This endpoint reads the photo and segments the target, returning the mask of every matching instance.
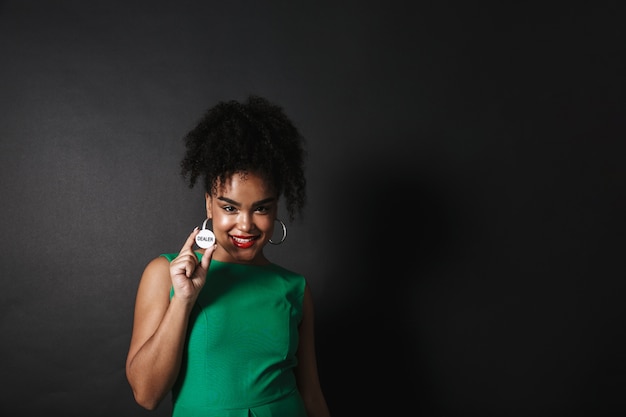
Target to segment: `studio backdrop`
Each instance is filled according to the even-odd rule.
[[[6,0],[0,2],[0,374],[0,414],[8,416],[168,416],[172,410],[169,397],[153,413],[136,405],[123,371],[132,328],[134,298],[143,268],[155,255],[179,250],[193,227],[205,220],[203,189],[187,187],[180,174],[184,135],[207,108],[219,101],[259,94],[281,105],[307,141],[308,204],[303,218],[289,224],[285,244],[269,248],[269,258],[308,277],[316,307],[316,341],[321,382],[334,417],[365,415],[449,417],[614,416],[626,414],[625,232],[624,95],[625,17],[622,4],[577,6],[540,3],[407,2],[149,1]]]

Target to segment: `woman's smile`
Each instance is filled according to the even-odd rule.
[[[242,236],[234,236],[230,235],[230,237],[234,245],[239,248],[244,249],[250,248],[255,242],[258,238],[258,236],[250,236],[246,237]]]

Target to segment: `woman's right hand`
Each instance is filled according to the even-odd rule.
[[[176,297],[194,302],[200,292],[206,281],[206,276],[211,259],[216,246],[216,244],[204,250],[204,254],[200,263],[193,249],[196,235],[200,232],[197,227],[189,236],[178,255],[170,264],[170,274],[174,291]]]
[[[192,249],[199,231],[197,227],[189,236],[176,258],[170,262],[162,256],[153,259],[145,268],[140,281],[135,304],[135,312],[131,342],[126,363],[126,374],[137,403],[150,410],[155,409],[171,389],[179,374],[190,312],[206,280],[206,275],[216,246],[205,249],[201,263]],[[173,286],[174,297],[168,297]]]

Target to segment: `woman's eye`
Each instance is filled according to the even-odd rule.
[[[236,210],[235,209],[233,206],[224,206],[223,209],[228,212],[232,212]]]
[[[268,210],[268,208],[264,206],[259,206],[261,207],[257,207],[256,211],[262,213],[266,213]]]

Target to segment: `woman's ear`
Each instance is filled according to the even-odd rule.
[[[211,195],[208,192],[204,194],[206,195],[205,196],[206,212],[207,218],[212,219],[212,209],[211,205],[212,199]]]

